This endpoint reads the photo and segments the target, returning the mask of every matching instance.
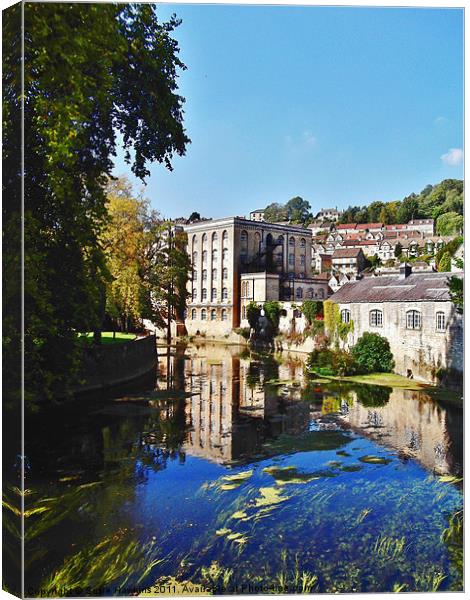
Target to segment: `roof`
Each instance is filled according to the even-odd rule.
[[[338,258],[349,258],[356,257],[363,251],[359,248],[337,248],[333,253],[332,257],[333,259]]]
[[[378,229],[383,227],[383,223],[365,223],[363,224],[358,224],[356,227],[356,229],[360,230],[365,229]]]
[[[431,272],[427,273],[413,273],[406,278],[400,275],[394,275],[363,279],[357,282],[345,284],[342,288],[331,297],[332,301],[339,303],[391,302],[426,301],[450,301],[450,297],[447,284],[447,280],[451,273],[440,273]]]
[[[356,223],[348,223],[344,224],[340,224],[336,225],[336,228],[337,230],[342,229],[354,229],[358,226],[357,225]]]
[[[402,229],[406,229],[407,228],[407,224],[387,224],[389,225],[385,225],[385,229],[390,230]]]
[[[263,212],[267,209],[263,208],[259,208],[261,209],[256,209],[250,212],[250,214],[261,212]]]

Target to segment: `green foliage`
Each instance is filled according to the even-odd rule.
[[[345,350],[319,349],[314,349],[309,355],[307,361],[307,369],[312,372],[320,375],[327,376],[331,375],[340,376],[352,375],[356,373],[356,366],[353,356]]]
[[[279,302],[275,301],[268,301],[264,303],[263,307],[266,316],[269,320],[273,327],[275,333],[278,331],[280,315],[281,308]]]
[[[444,251],[441,257],[437,266],[437,270],[440,272],[448,272],[451,270],[451,266],[452,260],[450,253],[448,251]]]
[[[436,223],[436,230],[437,234],[442,235],[448,235],[461,234],[463,230],[463,215],[455,212],[448,212],[442,214],[437,218]]]
[[[439,266],[442,258],[445,253],[447,253],[452,257],[458,249],[463,243],[463,236],[458,236],[452,240],[445,245],[439,250],[435,253],[435,262],[438,270],[444,271],[444,269],[440,269]]]
[[[463,277],[451,276],[448,280],[448,286],[451,299],[455,307],[458,314],[463,314],[464,308],[464,282]]]
[[[365,332],[359,339],[351,351],[351,353],[355,360],[360,373],[387,372],[391,372],[394,367],[393,355],[390,350],[390,345],[387,339],[375,333]]]
[[[249,324],[252,329],[256,327],[261,311],[260,306],[256,302],[252,301],[247,305],[246,313]]]
[[[301,307],[301,311],[310,325],[316,320],[323,318],[323,301],[319,301],[308,299],[303,301]]]
[[[289,221],[293,223],[306,225],[312,218],[311,207],[309,202],[298,196],[288,201],[285,205],[278,203],[271,203],[265,210],[264,217],[267,222],[272,222]]]
[[[122,136],[127,159],[134,174],[143,180],[148,174],[147,163],[157,161],[170,168],[174,153],[183,155],[189,141],[183,129],[183,98],[176,93],[178,71],[185,68],[178,56],[178,45],[171,35],[180,22],[173,16],[167,24],[157,22],[155,4],[131,4],[31,3],[24,6],[24,96],[19,92],[18,33],[13,23],[4,24],[4,72],[9,74],[4,81],[3,111],[4,123],[4,194],[10,203],[4,212],[6,263],[16,264],[21,255],[15,256],[14,235],[18,236],[21,204],[18,192],[16,155],[20,156],[20,137],[21,102],[24,97],[24,160],[25,168],[24,205],[25,278],[24,285],[25,319],[24,337],[26,394],[28,399],[58,398],[67,393],[79,371],[81,353],[74,332],[101,328],[106,306],[105,287],[109,278],[98,236],[107,220],[105,186],[112,171],[118,136]],[[19,331],[8,321],[5,332],[7,355],[18,347]],[[21,293],[18,288],[7,292],[7,303],[18,301]]]
[[[403,251],[403,247],[401,243],[399,242],[397,242],[394,252],[394,256],[398,258],[399,257],[401,256]]]

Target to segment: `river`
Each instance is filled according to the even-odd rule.
[[[462,590],[461,516],[462,502],[462,410],[432,398],[422,391],[310,381],[304,374],[304,355],[260,356],[240,347],[211,344],[179,346],[160,358],[155,383],[116,392],[110,397],[87,398],[30,419],[27,426],[26,539],[26,593],[30,596],[130,595],[152,589],[152,593],[364,592]]]

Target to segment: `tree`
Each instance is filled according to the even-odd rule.
[[[192,212],[188,219],[190,223],[192,223],[201,220],[201,217],[199,212]]]
[[[272,203],[267,206],[264,213],[264,217],[265,221],[270,222],[275,222],[286,221],[288,218],[287,210],[285,206],[281,204],[277,203]]]
[[[266,301],[263,306],[264,311],[266,316],[271,323],[275,332],[277,332],[279,325],[281,307],[278,301]]]
[[[379,201],[375,201],[370,204],[367,209],[369,222],[373,223],[380,222],[380,215],[384,207],[384,203]]]
[[[449,294],[458,314],[463,314],[464,302],[464,282],[463,278],[455,275],[452,275],[448,280]]]
[[[440,235],[449,235],[458,234],[462,233],[463,229],[463,216],[455,212],[447,212],[439,216],[436,221],[436,232]]]
[[[291,222],[300,224],[304,224],[308,219],[312,217],[310,203],[298,196],[293,198],[286,203],[285,208],[287,212],[287,217]]]
[[[403,247],[399,240],[395,246],[394,252],[394,256],[397,258],[401,256],[403,251]]]
[[[414,193],[403,199],[398,209],[397,214],[397,219],[399,223],[406,223],[413,219],[421,217],[419,206],[418,197]]]
[[[390,349],[390,345],[387,339],[376,333],[365,332],[358,340],[351,350],[351,353],[359,370],[363,373],[384,372],[391,372],[394,367],[393,355]]]
[[[258,322],[258,319],[261,313],[261,309],[257,303],[252,300],[247,306],[246,315],[251,329],[255,329]]]
[[[24,208],[25,272],[24,292],[25,310],[25,387],[29,395],[38,398],[63,396],[78,371],[80,354],[75,332],[100,328],[105,301],[106,267],[98,236],[107,219],[105,186],[112,171],[118,133],[123,138],[127,161],[137,177],[143,179],[148,175],[147,162],[158,161],[171,170],[173,154],[183,155],[189,140],[183,128],[183,98],[176,93],[178,70],[186,68],[178,57],[179,47],[171,35],[180,22],[173,16],[168,23],[158,23],[154,4],[98,4],[32,3],[25,5],[24,57]],[[21,97],[16,91],[20,67],[15,49],[17,32],[7,24],[4,31],[4,71],[13,74],[5,81],[4,117],[8,123],[4,144],[4,155],[9,156],[19,150],[11,116],[19,114]],[[6,163],[11,172],[5,178],[4,195],[16,199],[14,163]],[[6,214],[6,231],[19,222],[20,202]],[[6,338],[13,340],[18,332],[6,330]],[[16,258],[7,255],[6,262]]]
[[[437,270],[440,272],[450,272],[452,259],[450,253],[446,250],[442,255],[437,265]]]

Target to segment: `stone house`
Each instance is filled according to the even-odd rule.
[[[395,372],[404,376],[411,375],[416,379],[428,382],[436,382],[440,371],[447,373],[450,382],[452,376],[459,378],[463,371],[463,329],[462,316],[457,313],[450,297],[447,284],[449,273],[413,273],[409,265],[404,265],[398,275],[365,278],[357,282],[345,284],[330,299],[338,304],[343,322],[353,321],[354,326],[345,343],[346,348],[353,346],[364,332],[375,332],[388,339],[395,362]]]
[[[407,227],[408,230],[415,230],[420,232],[426,235],[432,236],[434,232],[434,219],[413,219],[408,222]]]
[[[265,218],[264,220],[265,209],[264,208],[262,209],[254,209],[256,210],[250,212],[250,220],[264,222]]]
[[[367,266],[366,258],[361,248],[338,248],[333,252],[332,259],[332,271],[347,274],[358,275]]]

